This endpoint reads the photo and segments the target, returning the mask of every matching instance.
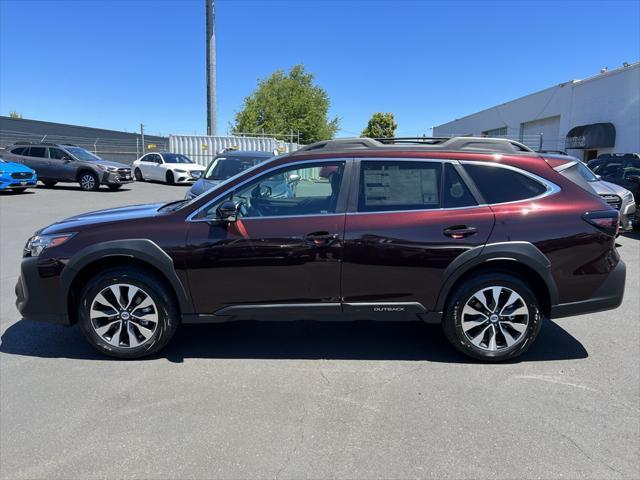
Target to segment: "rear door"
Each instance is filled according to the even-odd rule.
[[[480,205],[463,180],[464,173],[455,162],[407,159],[363,159],[359,165],[357,194],[351,203],[346,219],[342,287],[342,294],[345,308],[368,312],[403,311],[411,312],[415,308],[431,309],[435,305],[443,280],[444,271],[459,255],[486,242],[494,225],[494,215],[489,207]]]
[[[31,146],[24,152],[24,164],[33,169],[37,172],[39,179],[54,179],[56,178],[51,176],[51,172],[48,169],[48,160],[46,151],[47,147],[35,146]]]

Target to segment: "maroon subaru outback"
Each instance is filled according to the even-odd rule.
[[[156,352],[167,344],[181,323],[221,322],[239,319],[352,319],[417,320],[441,323],[450,342],[463,353],[480,360],[497,361],[512,358],[527,350],[539,332],[543,318],[556,318],[615,308],[622,302],[626,271],[614,244],[619,226],[618,211],[553,168],[551,162],[520,143],[502,139],[461,137],[446,139],[347,139],[321,142],[252,167],[190,201],[134,206],[100,211],[69,218],[38,231],[26,244],[20,278],[16,287],[18,309],[24,318],[79,325],[89,342],[100,351],[119,358],[136,358]],[[285,181],[290,188],[273,189]]]

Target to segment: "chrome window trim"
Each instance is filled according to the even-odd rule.
[[[250,176],[250,177],[222,193],[193,212],[187,217],[186,221],[193,223],[214,221],[214,219],[208,218],[193,218],[200,212],[204,210],[221,199],[231,191],[233,191],[256,179],[256,176]],[[282,168],[286,168],[299,165],[323,163],[348,162],[352,157],[335,157],[337,158],[325,159],[306,160],[278,165],[261,172],[261,176]],[[316,216],[339,215],[344,215],[344,213],[337,213],[303,215],[281,216],[251,217],[240,217],[246,219],[292,218]],[[245,174],[250,171],[258,167],[264,165],[260,163],[244,171]],[[235,177],[226,180],[227,183]]]

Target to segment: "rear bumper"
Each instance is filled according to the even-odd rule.
[[[66,306],[66,300],[62,294],[60,276],[41,277],[38,264],[38,258],[24,258],[21,265],[21,273],[15,286],[16,300],[16,307],[24,319],[65,324],[69,324]]]
[[[551,309],[551,317],[552,319],[565,317],[613,309],[617,308],[622,302],[624,293],[626,273],[626,267],[623,261],[619,260],[618,265],[611,271],[603,284],[595,291],[590,299],[582,301],[555,305]]]

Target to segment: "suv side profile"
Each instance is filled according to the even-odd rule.
[[[133,182],[130,166],[121,163],[105,160],[79,146],[65,144],[45,143],[38,143],[30,144],[18,143],[6,148],[5,158],[9,161],[23,164],[36,171],[39,179],[46,187],[53,187],[59,182],[78,182],[82,190],[89,191],[97,191],[101,185],[105,185],[112,190],[118,190],[124,184]]]
[[[376,140],[367,138],[324,141],[259,164],[223,182],[193,200],[118,208],[76,216],[40,230],[27,242],[16,289],[18,309],[25,318],[79,325],[89,342],[101,352],[119,358],[136,358],[159,351],[171,338],[180,323],[207,323],[249,318],[347,320],[355,319],[414,320],[441,323],[448,340],[464,354],[487,362],[511,359],[527,350],[539,332],[543,318],[557,318],[618,307],[623,297],[626,269],[614,245],[619,226],[619,213],[597,197],[553,169],[546,160],[523,145],[506,139],[459,137],[452,138]],[[276,178],[293,175],[299,179],[292,197],[272,197],[268,185]]]

